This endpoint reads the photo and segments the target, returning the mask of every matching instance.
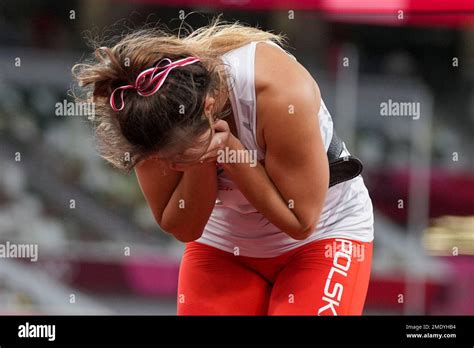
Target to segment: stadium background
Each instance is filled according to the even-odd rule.
[[[222,12],[224,20],[237,21],[288,35],[289,50],[308,69],[318,82],[339,134],[365,164],[364,177],[374,202],[375,216],[375,253],[366,309],[366,314],[474,314],[474,158],[473,154],[474,104],[474,5],[468,1],[390,1],[375,6],[376,1],[358,1],[357,6],[346,0],[302,1],[239,0],[179,1],[49,1],[4,0],[0,5],[0,243],[38,244],[38,261],[0,257],[0,314],[174,314],[178,265],[183,246],[158,229],[138,188],[135,176],[116,172],[95,154],[90,124],[84,116],[57,116],[56,104],[73,102],[69,91],[72,85],[71,66],[91,53],[85,44],[84,34],[111,35],[124,29],[158,21],[172,29],[178,28],[184,14],[188,24],[197,29]],[[421,103],[421,118],[381,116],[380,103],[390,100]]]

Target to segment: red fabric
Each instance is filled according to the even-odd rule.
[[[134,0],[135,2],[151,4],[162,6],[185,7],[204,7],[221,9],[228,8],[243,10],[262,10],[305,11],[305,13],[299,13],[296,18],[305,18],[309,21],[314,14],[310,11],[317,11],[321,13],[329,20],[338,22],[355,23],[361,23],[377,25],[402,26],[410,25],[423,26],[435,26],[466,27],[474,25],[474,2],[470,0],[385,0],[381,1],[369,0],[241,0],[175,0],[171,2],[166,0]],[[400,21],[397,17],[399,9],[404,12],[404,19]]]
[[[254,9],[258,10],[265,9],[304,10],[323,10],[328,12],[381,13],[391,13],[398,10],[415,11],[436,11],[440,12],[451,11],[465,11],[474,10],[474,3],[470,0],[386,0],[382,1],[366,0],[352,1],[354,0],[174,0],[173,2],[162,0],[136,0],[133,2],[161,5],[175,6],[194,7],[203,6],[208,7]]]
[[[328,239],[310,243],[273,258],[254,258],[239,256],[196,242],[187,243],[180,267],[178,290],[178,315],[361,315],[363,309],[369,281],[372,255],[372,243],[365,243],[343,239]]]

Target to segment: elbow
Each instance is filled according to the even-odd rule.
[[[172,226],[165,224],[161,224],[160,226],[163,231],[172,235],[176,239],[181,242],[186,243],[194,241],[198,239],[202,236],[204,228],[198,228],[187,226]]]
[[[187,230],[186,231],[185,233],[176,233],[178,232],[172,233],[175,238],[179,241],[185,243],[191,242],[196,240],[200,238],[202,236],[203,230],[197,231],[196,232]]]
[[[317,223],[315,221],[314,223],[304,226],[303,227],[296,230],[287,233],[290,237],[296,240],[305,240],[311,236],[315,231]]]

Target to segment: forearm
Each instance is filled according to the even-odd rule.
[[[166,231],[173,234],[177,239],[184,242],[188,242],[199,238],[206,224],[213,209],[217,195],[217,177],[215,163],[206,163],[193,166],[184,172],[163,213],[161,227]]]
[[[273,224],[287,234],[296,239],[301,239],[307,236],[314,227],[314,222],[308,223],[299,218],[293,209],[294,203],[292,197],[283,197],[268,175],[265,169],[258,161],[257,165],[253,167],[246,163],[221,163],[224,169],[243,194],[254,207]],[[237,140],[233,139],[229,141],[229,148],[234,150],[249,151]]]

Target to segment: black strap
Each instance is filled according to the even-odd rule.
[[[363,168],[362,162],[358,158],[351,156],[340,157],[344,147],[342,140],[338,136],[333,129],[333,134],[330,145],[328,149],[327,153],[329,164],[330,174],[329,187],[331,187],[342,182],[350,180],[358,176],[362,172]]]
[[[343,150],[343,144],[342,140],[338,137],[334,129],[333,130],[333,135],[327,153],[328,159],[330,163],[340,158],[340,156]]]

